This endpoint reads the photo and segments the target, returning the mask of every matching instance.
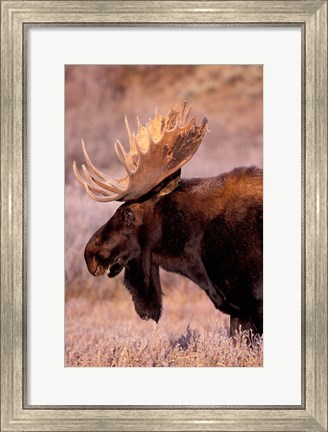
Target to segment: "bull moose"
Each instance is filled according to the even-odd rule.
[[[159,268],[185,276],[205,291],[218,310],[230,315],[230,334],[240,327],[261,334],[263,330],[263,177],[262,170],[255,167],[236,168],[229,172],[210,178],[181,179],[181,167],[192,158],[207,131],[207,118],[203,118],[201,124],[197,127],[195,116],[190,120],[185,101],[180,109],[172,107],[164,117],[158,113],[143,127],[138,120],[138,133],[132,133],[125,117],[125,122],[130,144],[129,153],[117,139],[115,146],[116,155],[126,170],[126,176],[121,179],[110,177],[95,167],[89,157],[82,140],[82,147],[87,167],[82,165],[84,179],[80,174],[74,161],[73,168],[74,174],[91,198],[99,202],[120,201],[124,202],[104,225],[96,231],[86,245],[84,255],[89,272],[94,276],[106,275],[111,279],[125,269],[124,283],[131,295],[138,315],[145,320],[152,319],[158,322],[162,311],[162,293]]]

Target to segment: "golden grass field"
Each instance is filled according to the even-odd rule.
[[[135,312],[130,296],[122,285],[110,287],[110,282],[103,277],[101,283],[108,286],[107,296],[103,291],[101,298],[75,297],[68,298],[66,302],[66,319],[65,328],[66,334],[65,361],[66,367],[85,367],[89,366],[100,367],[151,367],[155,366],[166,367],[260,367],[263,363],[263,338],[255,338],[245,332],[236,335],[234,339],[228,337],[229,331],[229,318],[216,310],[207,297],[199,288],[184,280],[175,287],[164,289],[164,313],[158,324],[152,321],[142,321]],[[248,342],[252,342],[251,348]]]

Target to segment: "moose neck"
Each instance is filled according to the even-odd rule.
[[[129,200],[129,203],[142,203],[158,196],[159,197],[167,195],[173,191],[177,188],[180,182],[181,176],[181,168],[177,171],[165,179],[159,184],[141,197],[135,200]]]

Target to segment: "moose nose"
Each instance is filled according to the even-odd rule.
[[[93,276],[100,276],[102,275],[101,268],[100,270],[99,265],[97,265],[97,267],[95,271],[93,272]]]
[[[97,276],[98,275],[99,265],[94,255],[91,255],[86,252],[85,255],[85,260],[89,271],[93,276]]]

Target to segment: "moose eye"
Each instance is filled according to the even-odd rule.
[[[127,208],[125,208],[123,212],[124,219],[127,224],[129,225],[133,223],[134,219],[134,214],[131,209]]]

